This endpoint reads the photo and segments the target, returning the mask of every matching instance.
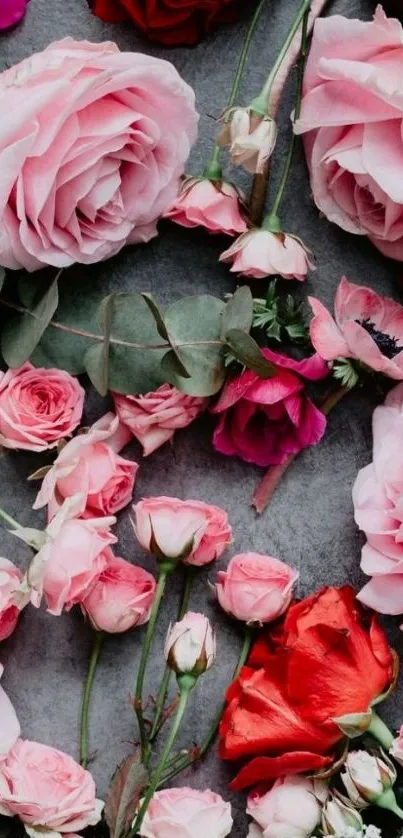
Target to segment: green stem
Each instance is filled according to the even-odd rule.
[[[398,806],[394,792],[392,788],[390,788],[377,798],[374,802],[375,805],[387,810],[390,811],[403,820],[403,810]]]
[[[180,697],[178,706],[168,739],[163,750],[156,768],[152,776],[150,784],[128,837],[133,838],[139,831],[143,822],[148,806],[159,784],[167,761],[170,754],[179,730],[186,708],[188,697],[191,689],[195,682],[191,685],[187,684],[180,687]]]
[[[378,716],[376,712],[372,710],[371,722],[366,732],[372,735],[387,752],[390,749],[394,740],[393,735],[382,719]]]
[[[11,516],[7,513],[0,507],[0,517],[4,519],[13,529],[22,529],[23,527]]]
[[[85,769],[88,759],[88,734],[89,710],[92,688],[95,674],[103,642],[104,638],[103,632],[95,631],[94,634],[92,650],[86,679],[83,693],[81,715],[80,730],[80,763]]]
[[[137,678],[134,697],[134,705],[139,727],[141,751],[143,760],[147,761],[148,742],[145,722],[143,714],[143,694],[145,673],[149,655],[155,630],[156,623],[167,580],[167,571],[160,569],[157,585],[156,592],[152,608],[142,649]]]

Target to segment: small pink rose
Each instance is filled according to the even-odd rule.
[[[211,181],[206,178],[195,178],[189,177],[184,180],[178,196],[164,213],[164,217],[169,219],[182,226],[192,228],[200,226],[205,228],[211,233],[219,233],[233,236],[246,231],[247,227],[241,196],[235,186],[224,181]]]
[[[14,602],[14,596],[20,585],[23,575],[19,569],[10,561],[4,558],[0,558],[0,641],[4,640],[12,634],[17,624],[20,613],[20,610]]]
[[[170,627],[166,640],[164,653],[169,667],[178,674],[189,674],[197,677],[209,669],[214,663],[216,656],[216,641],[209,620],[202,614],[188,611],[181,620]]]
[[[147,811],[141,829],[141,835],[145,838],[162,838],[171,834],[183,838],[225,838],[231,832],[233,821],[231,815],[231,806],[223,800],[221,796],[208,789],[201,791],[185,787],[165,789],[154,794]]]
[[[1,0],[0,7],[0,30],[6,29],[15,25],[21,21],[25,14],[28,0]]]
[[[123,458],[117,453],[131,438],[130,432],[119,423],[119,418],[112,413],[108,413],[95,423],[86,433],[80,434],[66,444],[46,475],[34,504],[34,509],[38,509],[48,504],[48,520],[55,515],[65,499],[80,493],[81,501],[79,516],[96,517],[100,515],[113,515],[126,506],[131,500],[138,467],[138,463]]]
[[[248,796],[247,812],[253,819],[262,832],[265,838],[310,838],[321,818],[321,804],[325,802],[328,793],[327,784],[323,781],[297,776],[291,775],[278,779],[270,790],[263,794],[257,791]]]
[[[11,702],[3,688],[0,686],[0,767],[2,763],[2,760],[14,746],[18,739],[21,732],[19,722]],[[0,679],[4,670],[3,666],[0,663]]]
[[[113,394],[116,411],[122,423],[127,426],[143,447],[144,456],[147,456],[173,437],[176,430],[188,426],[202,411],[208,405],[208,399],[190,396],[168,384],[164,384],[155,390],[140,396],[125,396],[117,393]]]
[[[303,282],[309,270],[314,268],[309,258],[309,252],[301,240],[294,236],[282,233],[273,233],[263,229],[254,229],[242,235],[219,257],[219,261],[231,264],[230,271],[252,278],[262,278],[272,275],[278,275],[286,279],[296,279]]]
[[[7,448],[42,451],[55,446],[60,439],[71,434],[78,425],[82,415],[85,392],[76,378],[61,370],[55,369],[36,369],[28,362],[18,369],[10,369],[5,373],[0,373],[0,444]]]
[[[232,540],[232,532],[226,512],[220,508],[197,501],[165,497],[145,498],[134,506],[135,519],[134,526],[137,539],[144,548],[157,556],[175,560],[183,560],[185,564],[196,566],[207,564],[219,558]]]
[[[153,576],[141,568],[113,555],[112,550],[106,549],[103,554],[107,560],[106,566],[97,578],[93,586],[81,601],[81,606],[84,613],[89,619],[96,630],[111,633],[125,632],[132,628],[142,625],[148,621],[151,607],[154,599],[156,584]]]
[[[218,143],[222,146],[230,146],[231,161],[234,165],[243,167],[249,174],[262,173],[275,148],[277,136],[277,127],[275,121],[267,116],[262,118],[256,115],[250,108],[235,108],[224,114],[224,126],[217,139]]]
[[[276,558],[256,553],[246,553],[234,556],[231,560],[226,571],[219,571],[215,590],[216,596],[223,610],[237,619],[247,623],[263,625],[277,619],[288,607],[291,601],[293,586],[300,574]]]
[[[70,756],[49,746],[26,740],[19,739],[5,759],[0,762],[0,806],[3,813],[7,813],[10,817],[17,816],[25,824],[58,833],[73,833],[97,824],[100,819],[103,804],[95,797],[95,784],[90,772],[86,771]]]

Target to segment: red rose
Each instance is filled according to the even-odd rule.
[[[129,19],[153,40],[169,45],[192,45],[198,43],[203,36],[209,32],[212,27],[218,24],[234,20],[242,7],[242,0],[186,0],[182,3],[177,0],[87,0],[94,14],[108,22],[117,22]]]
[[[344,737],[333,719],[350,713],[366,711],[373,700],[387,689],[393,678],[393,656],[385,635],[374,616],[360,606],[351,587],[347,586],[340,589],[329,587],[292,606],[280,627],[273,631],[264,633],[254,646],[248,664],[228,691],[228,705],[220,726],[220,756],[225,759],[253,758],[241,769],[231,786],[237,790],[280,776],[324,768],[332,763],[334,746]]]

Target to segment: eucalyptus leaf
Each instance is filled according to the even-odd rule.
[[[162,364],[162,370],[166,380],[188,394],[198,396],[208,396],[218,392],[225,378],[224,347],[220,337],[222,316],[225,306],[221,300],[209,295],[186,297],[171,305],[167,310],[165,316],[165,324],[170,336],[170,340],[175,342],[176,352],[191,377],[186,379],[181,375],[178,363],[178,359],[172,349],[165,354]]]
[[[234,357],[247,368],[253,371],[262,378],[272,378],[276,373],[276,367],[270,362],[264,358],[258,345],[254,339],[247,333],[239,329],[230,329],[226,335],[226,345],[231,351]]]
[[[221,335],[224,339],[226,334],[230,329],[237,328],[247,332],[251,329],[253,318],[253,298],[249,286],[240,286],[229,300],[222,315],[221,326]]]
[[[5,361],[10,367],[19,367],[30,358],[41,339],[58,305],[58,275],[52,282],[41,298],[30,312],[15,316],[8,320],[3,329],[1,340],[2,353]]]
[[[85,355],[84,362],[86,371],[91,381],[100,394],[104,396],[108,393],[109,369],[109,357],[111,330],[111,324],[115,295],[111,294],[104,298],[101,303],[99,316],[102,333],[104,337],[103,341],[89,347]]]
[[[109,388],[126,394],[144,393],[154,389],[164,382],[161,367],[161,361],[166,351],[166,346],[160,337],[154,317],[142,295],[138,293],[121,293],[114,296],[113,311],[111,319],[110,332],[111,339],[109,353]]]
[[[164,357],[161,365],[164,376],[167,381],[189,395],[204,397],[216,394],[220,389],[225,381],[226,373],[223,350],[218,351],[213,347],[207,347],[202,351],[197,347],[181,347],[181,355],[187,367],[191,372],[191,378],[184,378],[180,375],[175,354],[170,349]]]
[[[186,378],[190,378],[190,374],[182,362],[179,354],[176,349],[175,344],[171,341],[168,330],[167,330],[162,312],[152,294],[142,292],[142,296],[148,305],[154,317],[159,334],[170,344],[172,349],[176,356],[177,362],[177,368],[181,370],[180,375]]]

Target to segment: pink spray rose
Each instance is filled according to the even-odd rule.
[[[403,260],[403,154],[402,127],[403,105],[400,88],[403,53],[403,29],[398,21],[386,17],[382,7],[378,6],[372,22],[348,19],[338,15],[317,20],[304,78],[304,95],[296,132],[305,135],[305,149],[311,176],[311,186],[316,204],[324,215],[347,231],[360,235],[367,235],[386,256]]]
[[[0,139],[1,169],[0,209],[2,221],[0,264],[8,268],[34,271],[46,265],[65,267],[75,262],[87,264],[111,257],[127,244],[147,241],[156,234],[156,222],[175,196],[190,148],[196,137],[197,118],[193,92],[169,62],[139,53],[122,53],[112,41],[99,44],[64,38],[0,75],[3,113],[14,112],[13,124],[3,127]]]
[[[318,354],[327,361],[332,361],[338,358],[352,358],[393,379],[403,379],[403,307],[391,299],[379,296],[372,289],[351,283],[344,276],[338,287],[335,298],[335,320],[319,300],[313,297],[309,297],[314,316],[310,324],[310,332],[311,340]]]
[[[309,252],[298,237],[282,233],[274,233],[264,229],[254,229],[241,236],[219,257],[219,261],[231,264],[230,271],[252,278],[262,278],[272,275],[278,275],[285,279],[296,279],[303,282],[309,270],[314,268],[309,259]]]
[[[178,674],[189,674],[197,677],[209,669],[214,664],[216,656],[216,641],[209,620],[205,615],[188,611],[183,618],[170,627],[165,644],[164,655],[170,668]]]
[[[134,525],[136,537],[142,546],[150,552],[171,559],[183,560],[188,565],[201,566],[219,558],[232,540],[232,533],[227,514],[223,509],[199,501],[189,500],[183,501],[177,498],[163,497],[145,498],[134,506],[135,520]]]
[[[184,179],[178,196],[167,209],[163,216],[182,226],[192,228],[200,226],[205,228],[211,233],[219,233],[234,236],[238,233],[243,233],[247,228],[241,197],[236,187],[225,181],[211,181],[206,178],[196,178],[190,177]]]
[[[10,369],[5,373],[0,373],[0,444],[6,448],[31,450],[39,452],[55,446],[60,439],[72,433],[79,423],[82,415],[85,392],[77,380],[66,372],[58,369],[36,369],[28,362],[18,369]]]
[[[318,380],[329,374],[325,362],[316,354],[300,362],[269,349],[262,349],[262,355],[277,367],[277,373],[271,379],[263,379],[251,370],[246,370],[234,378],[228,379],[212,412],[221,415],[213,437],[214,447],[221,453],[231,456],[235,455],[246,461],[265,467],[283,463],[290,454],[296,454],[304,448],[320,441],[326,429],[326,418],[305,394],[303,379]]]
[[[49,520],[55,515],[65,499],[79,493],[82,501],[78,515],[86,517],[96,517],[100,515],[113,515],[127,505],[131,500],[138,466],[136,462],[125,459],[117,453],[131,438],[130,433],[113,413],[108,413],[99,420],[85,433],[78,435],[67,443],[46,475],[34,504],[34,509],[39,509],[47,504]]]
[[[148,621],[150,610],[154,599],[156,584],[153,576],[141,568],[113,555],[112,550],[106,549],[103,554],[107,560],[106,566],[82,600],[81,606],[84,613],[89,619],[96,630],[112,633],[118,633],[127,631],[133,627],[142,625]]]
[[[0,558],[0,642],[11,635],[15,628],[19,618],[20,610],[14,602],[14,595],[18,589],[22,579],[23,575],[19,569],[10,561],[4,558]]]
[[[254,792],[248,797],[247,812],[254,820],[256,827],[249,834],[249,838],[293,838],[309,838],[320,821],[322,808],[321,804],[325,802],[328,792],[327,786],[325,782],[296,775],[288,775],[277,780],[271,789],[264,794]]]
[[[81,767],[72,757],[52,747],[23,739],[19,739],[0,765],[0,808],[2,813],[11,817],[17,816],[29,827],[39,827],[39,832],[48,830],[54,833],[74,833],[91,825],[96,825],[100,819],[103,804],[95,797],[95,784],[90,772]]]
[[[249,174],[262,173],[273,152],[277,137],[277,127],[275,121],[268,116],[264,117],[257,116],[250,108],[235,108],[224,113],[224,126],[218,137],[218,143],[222,146],[230,146],[231,161],[234,165],[243,167]]]
[[[154,794],[147,810],[140,833],[143,838],[162,838],[171,834],[181,838],[225,838],[231,832],[233,821],[231,815],[231,806],[223,800],[221,796],[208,789],[201,791],[185,787],[165,789]]]
[[[113,394],[115,408],[121,422],[129,428],[131,432],[142,445],[144,456],[151,454],[158,448],[173,437],[176,430],[187,426],[198,416],[208,403],[208,399],[187,395],[169,384],[163,384],[154,391],[138,396],[131,395],[127,396],[116,393]]]
[[[234,556],[229,563],[226,571],[219,571],[215,590],[216,596],[223,610],[237,619],[250,624],[262,625],[278,618],[288,607],[291,601],[293,586],[300,574],[278,559],[257,553],[251,552]]]
[[[0,687],[0,766],[2,763],[2,758],[6,756],[9,751],[13,748],[19,737],[21,732],[19,722],[10,700],[2,687]],[[0,679],[4,670],[3,666],[0,663]]]
[[[1,0],[0,7],[0,30],[6,29],[15,25],[21,21],[25,14],[28,0]]]

